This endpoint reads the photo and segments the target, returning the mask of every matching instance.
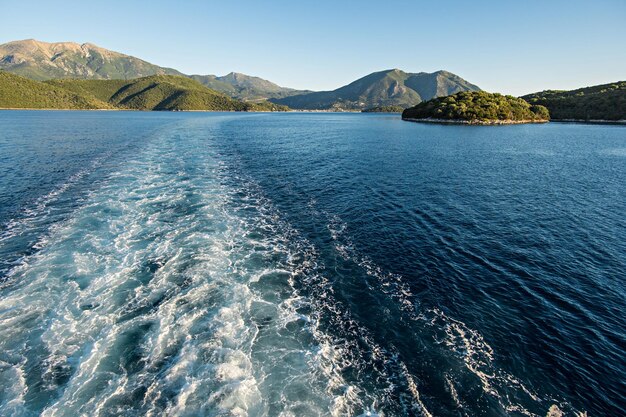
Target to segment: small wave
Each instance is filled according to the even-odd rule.
[[[604,155],[620,157],[626,157],[626,148],[607,148],[609,149],[604,149],[598,152],[601,154]]]
[[[4,223],[0,228],[0,248],[16,246],[21,248],[16,251],[12,249],[13,259],[8,256],[3,260],[4,265],[0,267],[0,289],[11,286],[14,281],[13,277],[21,270],[28,267],[29,259],[48,244],[50,236],[54,234],[60,223],[81,202],[76,200],[71,191],[87,177],[100,168],[114,153],[107,152],[92,160],[88,167],[82,169],[72,175],[59,186],[46,194],[37,198],[33,203],[26,207],[15,217]],[[61,204],[63,199],[68,200]]]
[[[419,302],[401,276],[386,272],[366,256],[362,255],[350,238],[347,225],[338,216],[329,214],[317,208],[313,201],[308,208],[328,218],[328,229],[338,254],[343,259],[355,262],[369,275],[376,278],[379,284],[378,290],[399,304],[401,312],[415,322],[424,323],[432,329],[434,341],[462,360],[464,367],[479,380],[482,391],[497,400],[501,408],[508,413],[516,413],[529,416],[538,416],[521,404],[533,404],[533,408],[541,409],[545,403],[549,403],[553,399],[538,394],[523,384],[519,379],[497,367],[493,349],[479,332],[448,316],[439,309],[418,310]],[[444,377],[445,387],[457,408],[464,413],[467,406],[455,386],[452,375],[457,372],[450,370]],[[412,393],[416,386],[404,363],[399,362]],[[424,414],[428,413],[417,392],[414,396],[419,410]],[[580,415],[580,411],[573,409],[568,403],[561,403],[571,414]]]
[[[112,152],[108,152],[94,159],[87,168],[82,169],[70,176],[59,186],[46,194],[39,197],[29,206],[23,209],[19,217],[8,220],[3,226],[0,235],[0,244],[5,240],[20,234],[26,229],[32,226],[32,221],[46,212],[62,195],[88,175],[100,167],[112,154]]]

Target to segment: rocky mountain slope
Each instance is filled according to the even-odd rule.
[[[71,42],[49,43],[30,39],[22,41],[15,41],[0,45],[0,68],[13,73],[37,80],[62,78],[99,79],[130,79],[153,75],[183,75],[174,69],[161,67],[131,56],[105,49],[89,43],[80,44]]]

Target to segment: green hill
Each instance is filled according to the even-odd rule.
[[[195,81],[185,77],[166,75],[155,75],[128,81],[120,80],[50,80],[45,83],[66,89],[81,95],[90,96],[107,102],[116,108],[142,110],[246,110],[246,105],[205,87]]]
[[[547,122],[550,117],[547,109],[540,105],[532,105],[520,98],[493,93],[481,92],[462,92],[446,97],[436,98],[405,110],[402,115],[403,119],[420,121],[446,121],[473,124],[492,124],[530,122]]]
[[[301,109],[352,110],[361,110],[374,107],[385,106],[398,106],[406,108],[435,97],[450,95],[462,91],[480,91],[478,87],[449,72],[443,71],[432,73],[407,73],[398,69],[393,69],[370,74],[336,90],[296,95],[280,99],[273,99],[269,101],[286,105],[292,108]]]
[[[151,76],[129,81],[113,94],[109,101],[118,107],[145,110],[245,110],[244,104],[225,95],[209,89],[195,81],[185,77],[175,76]]]
[[[76,80],[64,79],[39,82],[0,70],[0,108],[51,108],[84,109],[116,109],[153,110],[188,110],[241,111],[287,111],[287,107],[268,102],[248,103],[233,99],[223,94],[207,88],[194,80],[182,76],[162,75],[149,76],[128,81],[122,80]]]
[[[245,107],[245,111],[263,112],[290,111],[291,109],[287,106],[277,104],[267,101],[261,101],[257,102],[244,102]]]
[[[608,120],[613,121],[626,120],[626,81],[618,82],[566,91],[549,90],[528,95],[521,97],[532,104],[538,104],[547,107],[553,120],[564,120],[568,119],[579,120]]]
[[[98,99],[93,96],[80,94],[60,87],[28,79],[5,71],[0,71],[0,108],[25,108],[48,109],[106,109],[115,108],[111,104]]]
[[[128,81],[122,80],[87,80],[65,79],[46,80],[43,83],[68,90],[80,95],[94,97],[99,100],[106,102],[110,101],[117,91],[129,83]]]

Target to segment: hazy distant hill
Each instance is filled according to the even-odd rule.
[[[204,110],[227,111],[283,111],[289,108],[268,102],[256,103],[246,103],[231,98],[224,94],[214,91],[187,77],[167,75],[156,75],[130,80],[77,80],[69,79],[49,80],[41,82],[29,79],[0,70],[0,108],[38,108],[61,109],[123,109],[146,110]]]
[[[183,75],[175,69],[160,67],[134,57],[105,49],[89,43],[80,44],[71,42],[49,43],[30,39],[21,41],[15,41],[0,45],[0,68],[32,79],[41,80],[60,78],[102,79],[129,79],[152,75]]]
[[[626,80],[613,83],[583,88],[567,91],[549,90],[523,96],[521,97],[532,104],[539,104],[547,107],[553,120],[565,119],[588,120],[626,120]]]
[[[445,96],[463,91],[480,91],[479,87],[468,82],[457,75],[444,71],[438,71],[434,73],[407,73],[398,69],[393,69],[370,74],[336,90],[301,94],[279,99],[270,100],[297,109],[335,109],[358,110],[382,106],[398,106],[406,108],[436,97]]]
[[[174,69],[161,67],[131,56],[105,49],[89,43],[81,44],[71,42],[49,43],[31,39],[20,41],[15,41],[0,45],[0,68],[13,73],[37,80],[59,79],[63,78],[80,79],[131,79],[154,75],[186,75]],[[194,75],[188,76],[209,88],[241,100],[264,100],[268,98],[281,98],[293,94],[299,94],[307,92],[281,87],[267,80],[238,73],[231,73],[221,77],[213,75]]]
[[[303,94],[311,91],[297,90],[280,86],[267,80],[261,78],[239,73],[232,72],[224,76],[206,75],[191,75],[190,77],[208,87],[229,95],[232,97],[244,100],[254,100],[274,98],[282,98],[297,94]]]

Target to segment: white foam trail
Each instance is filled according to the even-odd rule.
[[[435,309],[430,311],[433,315],[430,321],[432,326],[442,329],[445,335],[442,341],[450,350],[462,359],[466,369],[478,378],[482,386],[483,392],[497,399],[501,407],[508,412],[513,412],[529,416],[536,415],[517,402],[513,402],[507,392],[512,391],[525,395],[530,402],[541,403],[546,400],[525,386],[519,379],[497,367],[494,362],[494,351],[479,332],[466,326],[463,322],[450,318],[440,310]],[[458,394],[455,390],[455,401],[459,403]]]
[[[201,136],[189,125],[165,132],[120,172],[110,176],[67,221],[54,229],[38,251],[13,271],[15,283],[4,289],[0,302],[0,385],[12,388],[0,396],[0,414],[59,416],[120,414],[135,415],[195,415],[202,414],[244,416],[277,415],[336,415],[371,408],[362,404],[361,389],[346,382],[341,371],[347,364],[342,351],[321,329],[311,301],[296,291],[293,282],[316,267],[315,249],[294,242],[293,233],[267,201],[248,188],[233,189],[222,162],[216,158],[205,140],[208,126],[200,124]]]

